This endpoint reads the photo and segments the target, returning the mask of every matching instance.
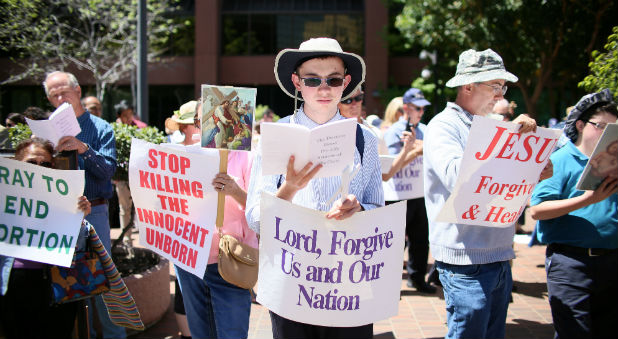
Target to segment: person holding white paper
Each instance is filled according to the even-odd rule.
[[[445,294],[448,330],[446,338],[504,338],[506,318],[512,281],[509,259],[515,258],[512,246],[515,226],[499,228],[440,222],[434,220],[454,190],[474,115],[484,116],[492,112],[494,104],[507,92],[506,81],[516,82],[519,78],[506,71],[501,57],[490,49],[479,51],[470,49],[460,55],[455,76],[447,82],[445,86],[458,88],[455,102],[448,102],[446,108],[429,122],[424,137],[424,182],[425,200],[429,222],[429,236],[430,246]],[[536,121],[521,115],[513,122],[522,124],[519,130],[521,134],[536,130]]]
[[[299,171],[294,170],[294,156],[290,157],[286,175],[274,175],[262,176],[261,151],[260,145],[254,161],[247,201],[246,217],[250,227],[259,233],[260,229],[260,199],[262,192],[268,192],[298,205],[326,212],[326,217],[339,220],[347,218],[359,211],[373,209],[384,205],[381,176],[376,137],[369,130],[361,129],[361,146],[357,138],[353,165],[360,166],[359,172],[351,181],[348,196],[342,196],[334,203],[327,203],[336,194],[341,184],[341,177],[313,178],[322,166],[309,162]],[[349,98],[365,80],[365,63],[359,55],[343,52],[337,40],[326,38],[315,38],[302,43],[299,49],[284,49],[275,58],[275,76],[280,87],[287,95],[304,102],[295,112],[288,121],[311,128],[344,119],[336,107],[341,100]],[[271,312],[273,338],[371,338],[373,334],[373,323],[357,327],[325,327],[296,322]]]
[[[403,116],[387,130],[384,136],[390,155],[397,155],[391,169],[387,174],[383,174],[383,179],[393,176],[415,159],[422,164],[423,146],[424,132],[427,126],[420,122],[423,115],[425,107],[431,104],[424,96],[421,90],[417,88],[410,88],[403,95]],[[424,197],[407,199],[406,224],[406,229],[408,253],[408,260],[406,266],[406,270],[408,274],[407,287],[414,287],[418,292],[431,294],[436,292],[436,288],[426,281],[427,265],[429,250],[427,214]]]
[[[49,102],[56,108],[65,103],[71,104],[82,132],[75,136],[63,136],[56,147],[56,151],[77,151],[78,168],[85,170],[85,183],[84,194],[92,204],[92,210],[87,219],[94,227],[106,250],[111,254],[111,240],[109,220],[108,200],[113,194],[111,181],[116,169],[116,150],[114,133],[111,125],[104,120],[92,114],[83,107],[80,100],[82,92],[76,77],[72,74],[67,72],[56,71],[47,74],[43,86]],[[126,334],[124,328],[114,325],[109,318],[101,295],[94,297],[97,307],[97,311],[102,322],[103,331],[106,337],[125,338]],[[94,326],[90,335],[94,336]]]
[[[618,194],[618,181],[616,172],[609,174],[596,190],[581,191],[575,187],[607,124],[616,122],[618,111],[610,91],[606,89],[600,92],[589,94],[583,97],[570,112],[565,125],[565,134],[572,140],[550,156],[554,166],[554,176],[536,185],[531,200],[531,214],[533,219],[538,220],[537,236],[540,242],[547,243],[546,257],[547,286],[556,338],[606,338],[615,336],[615,320],[618,316],[615,300],[618,295]]]
[[[78,308],[75,302],[57,305],[51,305],[51,283],[48,273],[47,265],[43,263],[11,257],[0,256],[0,317],[5,337],[10,338],[70,338]],[[53,168],[54,164],[53,156],[53,145],[47,140],[35,137],[31,139],[26,139],[16,147],[15,159],[40,166]],[[86,221],[82,221],[81,228],[76,246],[78,250],[84,250],[90,224]],[[78,209],[86,215],[91,211],[91,205],[84,195],[78,199]]]

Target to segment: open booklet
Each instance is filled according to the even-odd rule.
[[[320,163],[324,166],[317,172],[316,177],[324,177],[337,176],[341,174],[346,165],[353,163],[356,138],[356,129],[357,121],[353,119],[346,119],[326,124],[310,129],[304,126],[292,123],[261,123],[262,175],[268,175],[285,174],[290,155],[295,155],[294,167],[297,172],[310,161],[315,165]]]
[[[38,137],[49,140],[55,147],[63,136],[75,136],[79,134],[81,130],[72,106],[68,103],[65,102],[58,107],[50,116],[47,120],[33,120],[26,117],[26,120],[33,134]]]
[[[576,186],[578,190],[595,190],[608,175],[618,175],[618,124],[614,123],[608,124],[600,138],[587,164],[582,173]]]

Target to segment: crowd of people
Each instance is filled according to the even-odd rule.
[[[262,154],[259,142],[254,152],[230,151],[228,158],[228,171],[211,179],[215,190],[226,195],[223,231],[256,248],[261,228],[260,197],[263,191],[298,205],[325,212],[326,218],[339,220],[398,201],[385,201],[382,185],[413,161],[423,161],[424,197],[406,200],[407,286],[422,293],[433,294],[439,284],[444,290],[447,315],[447,338],[504,338],[506,319],[513,279],[509,261],[514,259],[513,240],[516,227],[491,227],[434,221],[453,191],[458,177],[474,116],[488,116],[518,124],[520,134],[535,133],[538,123],[525,114],[515,115],[516,105],[505,100],[507,82],[516,83],[519,78],[506,70],[502,58],[490,49],[482,51],[466,50],[459,57],[456,73],[445,85],[457,90],[456,98],[426,124],[421,122],[426,107],[432,105],[418,88],[411,88],[389,102],[383,117],[364,117],[363,91],[366,69],[363,57],[343,51],[335,39],[315,38],[303,42],[298,49],[283,49],[275,59],[275,77],[282,91],[295,100],[291,115],[278,122],[297,124],[311,128],[345,119],[356,119],[358,123],[354,163],[360,169],[349,185],[349,194],[332,203],[327,199],[337,192],[341,183],[341,177],[315,177],[323,165],[310,162],[295,167],[295,156],[290,156],[285,175],[262,175]],[[557,338],[611,337],[612,321],[618,312],[612,305],[617,288],[618,262],[618,173],[609,171],[598,189],[586,191],[575,190],[575,185],[606,125],[616,122],[618,114],[612,94],[606,90],[584,96],[572,109],[565,123],[564,131],[569,140],[556,152],[540,175],[530,203],[530,214],[539,221],[536,234],[542,243],[548,244],[546,265],[549,299]],[[72,105],[82,132],[75,137],[63,137],[54,149],[45,141],[30,139],[18,146],[15,159],[42,165],[53,162],[53,152],[77,151],[80,169],[85,171],[85,197],[78,202],[85,214],[84,225],[92,224],[108,252],[111,245],[107,203],[112,193],[111,179],[117,165],[112,127],[101,118],[101,103],[93,96],[81,98],[81,89],[74,75],[63,71],[47,74],[43,87],[54,108],[65,102]],[[185,315],[189,326],[183,330],[183,336],[201,338],[247,338],[252,292],[229,283],[218,272],[218,233],[215,232],[205,274],[202,279],[175,266],[177,283],[175,311]],[[20,323],[4,316],[13,311],[24,293],[20,286],[24,280],[43,285],[43,278],[27,268],[41,268],[41,264],[1,256],[3,267],[13,268],[10,278],[3,268],[0,306],[7,337],[22,337],[24,332],[12,332]],[[373,324],[351,327],[327,327],[298,322],[271,311],[273,338],[373,338]],[[171,143],[191,145],[200,141],[200,99],[183,104],[165,123]],[[122,338],[126,336],[124,329],[112,323],[100,296],[93,299],[105,338]],[[143,123],[135,118],[133,107],[124,101],[115,106],[118,122],[143,127]],[[41,306],[40,319],[52,319],[47,313],[68,320],[75,311],[67,306],[67,311]],[[213,124],[227,130],[225,110],[234,103],[225,101]],[[380,155],[394,156],[391,168],[380,171]],[[9,115],[6,126],[24,122],[18,115]],[[436,262],[428,275],[429,250]],[[66,335],[71,329],[58,327],[52,332]],[[48,113],[36,112],[31,115],[44,120]],[[213,135],[211,142],[220,145],[224,142]]]

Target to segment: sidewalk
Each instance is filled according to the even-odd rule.
[[[516,258],[513,263],[513,277],[517,292],[513,293],[513,302],[509,307],[506,328],[506,338],[552,338],[554,334],[550,309],[547,297],[546,280],[544,268],[545,246],[535,246],[531,248],[524,244],[515,243]],[[435,295],[420,294],[414,289],[406,287],[406,273],[402,269],[401,297],[398,316],[383,320],[374,324],[374,338],[386,339],[391,338],[441,338],[446,334],[446,314],[443,294],[440,287]],[[170,303],[170,308],[162,320],[155,325],[143,332],[130,336],[135,339],[168,338],[179,338],[178,332],[172,307],[173,303]],[[270,319],[268,309],[253,303],[250,317],[249,338],[272,338]],[[170,291],[173,301],[174,285],[174,277],[170,277]],[[533,223],[529,219],[523,229],[531,232]],[[169,274],[174,275],[173,268]]]

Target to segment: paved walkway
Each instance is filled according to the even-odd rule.
[[[510,305],[507,318],[506,333],[506,338],[553,338],[553,328],[550,310],[547,298],[546,281],[544,267],[544,246],[535,246],[531,248],[524,244],[515,243],[516,258],[513,263],[514,284],[518,290],[513,294],[513,301]],[[443,294],[440,287],[435,295],[421,294],[406,286],[406,275],[402,269],[401,299],[399,305],[399,315],[374,324],[374,338],[386,339],[391,338],[436,338],[443,337],[446,333],[446,314]],[[145,331],[131,336],[136,339],[157,338],[179,338],[178,329],[176,325],[171,302],[170,308],[162,320]],[[253,303],[250,318],[249,338],[272,338],[271,327],[268,309]],[[174,293],[173,277],[171,277],[170,293]],[[530,231],[532,226],[525,226],[524,229]],[[530,219],[526,225],[533,225]]]

